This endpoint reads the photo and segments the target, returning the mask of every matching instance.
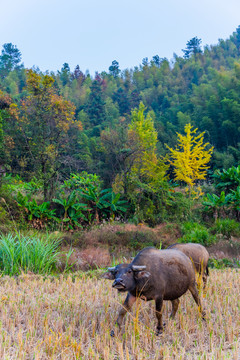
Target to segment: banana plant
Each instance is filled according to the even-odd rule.
[[[75,204],[68,210],[69,220],[69,228],[78,227],[82,226],[81,225],[79,222],[80,218],[81,219],[87,222],[88,221],[87,217],[83,214],[83,211],[86,211],[90,209],[87,209],[86,204],[82,204],[78,203],[79,204]]]
[[[43,202],[42,204],[38,205],[35,215],[36,217],[41,219],[41,220],[45,218],[50,219],[55,219],[55,209],[51,210],[49,209],[50,205],[50,202]]]
[[[100,189],[102,185],[102,181],[101,181],[99,176],[95,174],[90,174],[85,171],[84,171],[80,174],[75,174],[71,173],[69,179],[64,181],[64,188],[71,189],[88,188],[90,185],[90,187],[94,187]]]
[[[126,200],[120,200],[121,196],[121,194],[116,194],[111,190],[113,189],[108,189],[109,191],[103,197],[104,200],[107,201],[107,211],[111,212],[110,213],[110,218],[115,217],[116,213],[125,213],[129,207]]]
[[[71,192],[67,198],[63,198],[53,199],[52,201],[61,205],[64,209],[64,215],[63,219],[67,219],[68,215],[68,211],[76,202],[76,192],[75,190]]]
[[[82,213],[89,210],[86,204],[79,203],[77,202],[78,200],[76,195],[76,191],[74,190],[67,198],[63,198],[53,199],[53,202],[60,204],[64,209],[64,212],[63,219],[59,221],[62,222],[62,229],[63,231],[64,224],[68,224],[68,228],[72,229],[75,226],[79,227],[80,226],[79,219],[83,219],[83,220],[87,221],[87,217]]]
[[[221,196],[219,196],[215,194],[210,194],[208,193],[202,204],[205,206],[205,210],[209,211],[209,210],[213,211],[215,219],[216,221],[219,216],[220,213],[225,214],[225,207],[226,205],[230,205],[231,197],[231,196],[229,193],[227,196],[223,190],[220,195]]]
[[[232,190],[236,189],[237,186],[240,186],[240,165],[237,167],[232,166],[232,167],[226,170],[224,168],[222,171],[218,170],[212,176],[215,180],[217,183],[216,188],[221,188],[225,190]]]
[[[28,196],[23,196],[19,191],[17,195],[17,199],[18,206],[23,207],[27,215],[27,220],[32,221],[36,218],[41,220],[42,221],[53,219],[55,220],[55,210],[53,210],[49,209],[50,205],[50,203],[48,202],[44,202],[39,205],[37,203],[35,199],[30,200]]]
[[[95,187],[91,186],[87,187],[89,188],[79,190],[80,195],[83,199],[87,200],[88,204],[93,210],[95,215],[95,219],[96,223],[99,223],[100,215],[100,211],[101,211],[106,208],[109,207],[109,204],[105,199],[104,195],[108,192],[109,192],[109,189],[100,190]]]
[[[102,190],[100,191],[96,191],[96,188],[90,187],[86,189],[81,189],[80,192],[83,199],[87,200],[90,206],[94,209],[95,215],[95,220],[98,224],[101,213],[102,216],[109,216],[109,214],[112,219],[117,213],[125,213],[128,208],[128,203],[124,200],[120,200],[121,194],[115,194],[111,188]]]
[[[231,201],[233,206],[233,208],[236,212],[236,216],[239,221],[240,215],[240,186],[238,186],[236,190],[231,190],[230,197],[231,197]]]

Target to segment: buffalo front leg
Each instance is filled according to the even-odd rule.
[[[203,311],[201,302],[197,288],[195,284],[194,284],[190,286],[189,289],[195,301],[198,306],[200,312],[202,316],[202,319],[205,319],[205,311]]]
[[[123,320],[124,317],[127,312],[130,311],[131,307],[132,307],[136,300],[136,297],[135,297],[129,293],[128,294],[122,306],[122,307],[119,312],[118,317],[116,322],[120,330],[121,328],[121,327]],[[114,336],[114,330],[112,330],[110,334],[112,336]]]
[[[170,318],[173,319],[174,319],[175,316],[178,309],[179,303],[180,302],[179,299],[176,299],[171,301],[172,305],[172,311],[170,315]]]
[[[157,335],[161,334],[163,330],[162,313],[163,298],[157,298],[155,301],[155,305],[157,321],[157,329],[156,333]]]

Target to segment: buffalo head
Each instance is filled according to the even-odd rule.
[[[121,292],[130,291],[136,290],[137,284],[140,280],[142,281],[150,276],[150,272],[146,271],[146,266],[144,265],[122,264],[115,267],[109,268],[108,270],[112,275],[114,277],[114,281],[112,285],[114,288]]]

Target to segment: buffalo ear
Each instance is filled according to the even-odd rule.
[[[150,277],[150,273],[148,271],[142,270],[144,271],[138,271],[134,272],[134,277],[137,279],[141,279],[145,278],[146,279]]]
[[[110,280],[114,280],[115,278],[114,274],[111,272],[105,272],[105,273],[101,275],[101,278]]]

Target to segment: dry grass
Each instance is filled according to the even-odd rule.
[[[207,319],[204,323],[200,318],[197,309],[189,293],[181,298],[179,310],[174,321],[168,320],[170,309],[169,303],[165,301],[164,312],[164,319],[166,326],[164,333],[158,337],[153,334],[156,324],[154,312],[154,304],[139,300],[139,304],[133,308],[131,314],[126,314],[124,331],[113,339],[109,336],[124,296],[111,288],[111,282],[88,277],[84,274],[73,282],[71,278],[49,279],[45,280],[41,277],[26,275],[18,283],[12,278],[2,278],[0,284],[1,291],[0,334],[0,359],[33,360],[42,359],[105,359],[123,360],[132,359],[136,360],[155,359],[210,359],[222,359],[240,360],[240,274],[239,270],[228,270],[212,270],[209,280],[206,295],[203,300],[207,315]]]
[[[150,228],[143,224],[136,225],[130,224],[117,224],[119,223],[111,224],[107,223],[92,228],[88,231],[83,231],[79,233],[75,233],[70,237],[64,236],[65,243],[83,248],[86,247],[91,247],[107,245],[111,248],[111,252],[119,255],[124,253],[128,253],[129,249],[141,249],[147,246],[154,246],[159,247],[161,242],[164,248],[170,245],[170,244],[175,243],[180,236],[179,227],[175,224],[163,224],[159,225],[154,228]]]
[[[66,260],[72,271],[80,271],[78,270],[84,271],[92,269],[104,268],[111,264],[111,259],[110,254],[108,249],[97,247],[88,247],[82,250],[78,248],[73,248],[71,255],[67,261],[67,255],[71,249],[68,245],[67,247],[62,247],[62,252],[60,256],[59,255],[59,260],[57,266],[60,271],[64,271],[66,264]]]

